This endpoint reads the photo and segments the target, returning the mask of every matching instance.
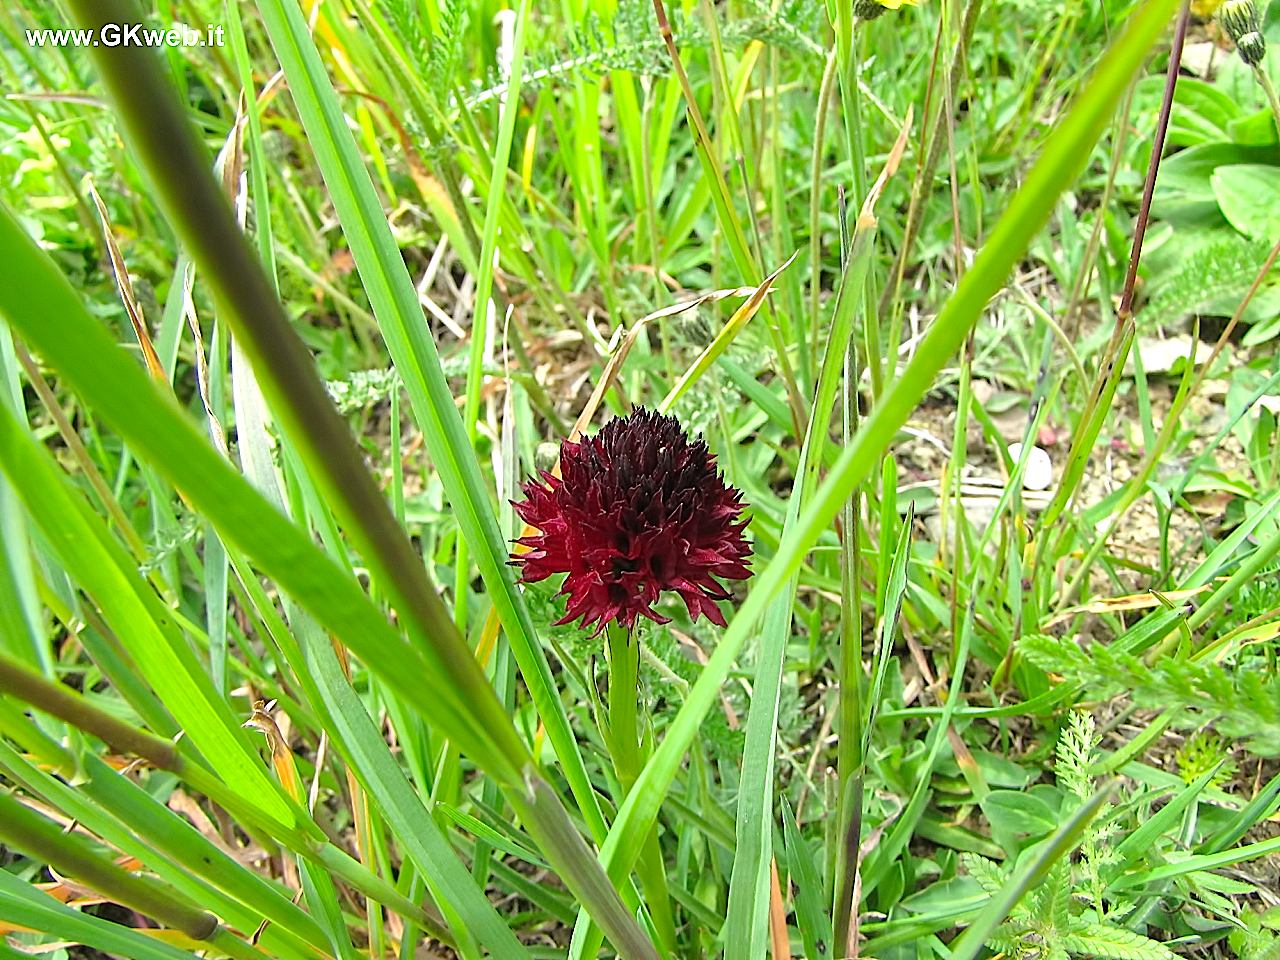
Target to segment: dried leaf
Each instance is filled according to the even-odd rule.
[[[162,383],[167,383],[167,377],[151,339],[141,307],[136,298],[123,256],[114,236],[107,209],[91,180],[87,186],[98,211],[103,225],[103,233],[118,291],[127,313],[142,351],[146,366],[151,375]]]

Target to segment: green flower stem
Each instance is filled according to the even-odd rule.
[[[614,768],[624,791],[630,788],[642,766],[638,734],[638,675],[639,667],[638,644],[633,641],[631,632],[612,621],[607,628],[608,650],[608,723]]]
[[[608,742],[620,790],[617,801],[620,806],[638,777],[647,759],[641,743],[638,710],[640,645],[635,633],[612,621],[607,628],[609,677],[608,686]],[[637,871],[660,945],[668,953],[676,948],[676,934],[656,824],[646,837],[637,865]]]
[[[1267,99],[1278,132],[1280,132],[1280,100],[1272,83],[1261,63],[1251,66],[1257,82],[1262,89]]]

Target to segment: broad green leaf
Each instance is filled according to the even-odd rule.
[[[1014,790],[998,790],[990,792],[982,804],[983,812],[994,828],[998,827],[999,831],[1019,835],[1043,836],[1053,830],[1057,824],[1057,814],[1045,801],[1033,795]]]
[[[1280,239],[1280,167],[1256,164],[1238,164],[1216,168],[1210,179],[1212,190],[1222,212],[1232,226],[1250,239],[1272,243]]]

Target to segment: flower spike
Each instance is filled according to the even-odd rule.
[[[522,487],[526,499],[513,505],[521,519],[541,533],[515,541],[528,550],[512,555],[512,564],[521,567],[521,583],[537,582],[557,574],[567,574],[560,591],[569,598],[561,624],[578,619],[598,635],[610,621],[631,629],[640,616],[661,624],[670,621],[653,607],[663,592],[672,590],[680,596],[694,620],[701,614],[722,627],[726,621],[716,602],[732,598],[720,580],[744,580],[750,576],[741,493],[725,484],[704,441],[689,439],[675,419],[640,407],[628,417],[611,421],[595,436],[561,444],[561,478],[545,471]]]

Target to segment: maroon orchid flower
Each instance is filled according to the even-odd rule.
[[[701,614],[722,627],[727,623],[716,603],[732,596],[717,579],[743,580],[752,575],[746,564],[751,552],[743,536],[741,493],[724,482],[704,441],[689,439],[674,418],[640,408],[627,417],[609,422],[598,434],[575,443],[565,440],[561,446],[561,478],[546,471],[524,485],[525,500],[514,505],[520,518],[541,533],[516,540],[529,550],[512,556],[512,564],[521,567],[521,582],[538,582],[556,574],[568,574],[559,592],[569,597],[562,624],[580,618],[583,628],[595,625],[597,635],[612,621],[630,630],[640,615],[658,623],[670,622],[653,608],[663,591],[674,591],[682,598],[693,620]]]

